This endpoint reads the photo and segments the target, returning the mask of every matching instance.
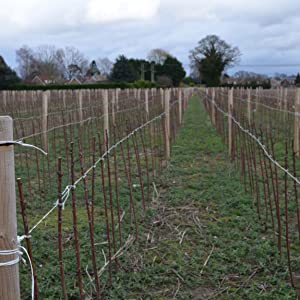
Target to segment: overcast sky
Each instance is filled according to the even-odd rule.
[[[264,67],[249,68],[240,66],[231,71],[242,70],[248,70],[272,74],[277,71],[289,73],[300,72],[300,0],[294,0],[187,0],[46,0],[0,0],[0,52],[9,64],[15,67],[15,50],[23,45],[33,47],[43,44],[53,44],[59,47],[70,45],[77,47],[91,59],[95,59],[99,57],[108,57],[113,60],[120,54],[124,54],[129,57],[145,58],[150,49],[157,48],[164,48],[181,60],[187,69],[189,64],[188,56],[189,50],[196,46],[197,42],[208,34],[216,34],[231,44],[239,47],[242,53],[241,65],[260,65],[264,64],[299,65],[292,67],[285,66],[280,68]]]

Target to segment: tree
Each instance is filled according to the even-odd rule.
[[[161,67],[160,66],[156,66],[157,71],[157,75],[162,76],[160,75],[164,75],[168,77],[172,80],[173,86],[179,86],[180,83],[184,78],[186,74],[181,62],[176,58],[171,56],[168,56]]]
[[[198,45],[194,49],[190,51],[190,58],[191,64],[198,68],[204,82],[209,86],[216,86],[220,84],[220,79],[223,72],[228,68],[233,66],[238,63],[241,55],[240,51],[237,47],[233,47],[215,35],[209,35],[198,42]]]
[[[117,59],[113,67],[111,75],[111,80],[118,82],[133,82],[139,79],[139,75],[133,66],[130,62],[124,55],[120,55]]]
[[[300,86],[300,74],[298,73],[295,80],[295,84],[296,86]]]
[[[157,48],[158,49],[152,49],[149,53],[147,57],[148,61],[151,62],[155,62],[153,63],[158,64],[162,65],[167,58],[167,57],[172,56],[165,50],[161,49]]]
[[[16,51],[16,58],[18,65],[18,70],[21,77],[24,80],[28,79],[35,70],[36,72],[37,66],[37,60],[36,60],[34,51],[30,48],[25,45]]]
[[[88,65],[88,61],[85,57],[84,54],[74,47],[66,47],[63,49],[59,49],[52,45],[43,45],[33,50],[27,46],[22,47],[16,51],[19,73],[24,80],[32,78],[34,74],[46,76],[50,79],[55,80],[63,78],[70,79],[74,76],[82,76],[86,72]]]
[[[80,77],[84,75],[87,71],[88,67],[88,61],[87,59],[82,52],[80,52],[77,48],[73,47],[69,46],[71,47],[65,47],[65,49],[61,50],[61,61],[63,74],[65,78],[70,80],[74,77]]]
[[[7,65],[2,56],[0,56],[0,89],[5,89],[11,87],[12,87],[20,82],[20,78],[17,75],[15,71],[14,71]]]
[[[100,70],[98,68],[97,64],[95,60],[93,60],[90,64],[89,69],[87,71],[87,75],[89,76],[100,75]]]
[[[113,66],[113,62],[111,61],[106,57],[104,58],[98,58],[97,60],[97,64],[100,71],[102,75],[110,76]]]

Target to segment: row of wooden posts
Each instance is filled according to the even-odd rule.
[[[300,88],[297,88],[295,95],[294,104],[294,152],[298,158],[300,154],[300,145],[299,141],[300,127]],[[228,151],[230,155],[233,153],[233,126],[233,122],[232,117],[234,105],[234,89],[228,89],[228,130],[229,135],[228,146]],[[222,93],[224,93],[224,89],[220,88],[212,88],[210,89],[206,89],[206,94],[211,100],[212,105],[211,114],[211,118],[214,125],[216,125],[216,111],[215,102],[216,92],[220,92],[220,89],[222,90]],[[282,113],[291,113],[287,111],[287,89],[278,89],[278,90],[282,97],[278,96],[277,107],[273,107],[276,109],[282,110]],[[252,119],[252,104],[251,89],[247,89],[247,114],[249,125],[251,125]],[[256,111],[257,111],[259,103],[257,100],[257,96],[259,93],[257,88],[256,93]],[[281,100],[283,100],[283,106],[281,101]],[[241,99],[237,100],[241,102]]]
[[[1,145],[0,148],[0,251],[13,249],[18,249],[16,211],[15,171],[14,156],[14,150],[13,145]],[[19,271],[18,262],[11,266],[0,266],[0,298],[8,300],[20,300]],[[165,131],[165,156],[168,161],[170,158],[170,129],[171,89],[166,89],[162,91],[163,95],[162,100],[165,116],[164,121]],[[8,116],[0,116],[0,143],[7,141],[13,141],[13,119]],[[172,92],[177,92],[178,97],[177,102],[173,105],[178,105],[179,117],[179,122],[182,123],[183,112],[187,107],[189,99],[194,89],[177,89]],[[42,113],[43,111],[42,131],[45,150],[48,151],[47,121],[48,117],[49,97],[49,91],[44,91],[42,99]],[[103,90],[104,126],[104,131],[109,130],[109,105],[108,90]],[[0,252],[0,264],[16,259],[16,254],[1,256]],[[82,112],[83,102],[82,92],[78,90],[79,96],[80,120],[84,120]],[[145,90],[145,109],[148,115],[149,113],[148,90]],[[114,111],[111,115],[114,123],[115,118]]]

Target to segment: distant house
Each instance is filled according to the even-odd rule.
[[[107,76],[98,74],[96,74],[92,76],[86,76],[85,79],[83,83],[86,84],[94,84],[108,82],[108,80]]]
[[[281,86],[281,81],[277,79],[273,78],[272,78],[270,82],[271,84],[271,88],[277,88]]]
[[[81,80],[76,77],[72,77],[70,80],[65,83],[65,84],[70,85],[80,85],[82,84]]]
[[[32,79],[26,81],[26,83],[36,85],[42,85],[46,86],[44,85],[54,84],[55,82],[56,81],[52,79],[47,76],[43,75],[34,75],[32,78]]]

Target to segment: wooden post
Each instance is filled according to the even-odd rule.
[[[248,120],[250,126],[251,123],[251,90],[249,87],[247,90],[247,104]]]
[[[179,111],[179,124],[182,124],[182,91],[180,88],[178,92],[179,92],[178,98],[179,97],[178,101]]]
[[[216,120],[215,105],[215,97],[216,93],[215,88],[212,88],[212,111],[211,109],[212,117],[211,115],[212,119],[212,122],[215,127],[216,124]]]
[[[288,99],[287,101],[288,94],[288,90],[286,87],[284,90],[283,100],[284,104],[283,103],[284,107],[283,109],[286,111],[287,111],[287,103]],[[284,119],[285,122],[287,118],[287,113],[285,112],[283,113]]]
[[[48,152],[48,131],[47,133],[48,127],[48,109],[49,95],[48,91],[44,91],[42,95],[42,126],[43,142],[43,146],[45,151]]]
[[[116,125],[115,120],[115,104],[116,94],[114,90],[111,90],[112,102],[111,100],[112,106],[112,122],[114,126]]]
[[[82,124],[83,118],[83,112],[82,107],[83,109],[83,92],[82,90],[78,90],[78,94],[77,92],[78,97],[79,113],[79,118],[80,126],[84,125]]]
[[[0,149],[0,223],[0,249],[1,251],[17,249],[18,245],[17,240],[16,200],[15,187],[15,177],[14,154],[13,146],[2,146]],[[17,263],[11,266],[0,267],[0,298],[7,300],[20,300],[19,274],[19,267]],[[7,116],[2,116],[0,119],[0,141],[9,141],[13,140],[13,120]],[[17,258],[16,255],[4,256],[0,256],[0,262],[3,263],[11,261]]]
[[[230,88],[228,92],[228,115],[229,113],[228,120],[228,141],[229,153],[230,157],[232,157],[233,147],[233,134],[232,121],[231,117],[233,112],[233,88]]]
[[[147,116],[147,120],[149,117],[149,108],[148,93],[148,89],[146,89],[144,90],[145,94],[145,108]]]
[[[300,110],[300,88],[297,88],[296,92],[295,105],[295,115],[294,132],[294,151],[296,156],[299,157],[299,127],[300,121],[299,123],[300,114],[299,116]]]
[[[103,98],[104,114],[104,138],[106,135],[106,130],[109,134],[109,117],[108,100],[108,90],[103,90]]]
[[[170,159],[170,91],[171,90],[167,89],[165,91],[165,148],[166,154],[165,152],[166,157],[166,161]]]
[[[165,100],[164,96],[165,98],[165,93],[163,89],[161,87],[160,89],[161,103],[162,108],[164,108],[164,98]]]

